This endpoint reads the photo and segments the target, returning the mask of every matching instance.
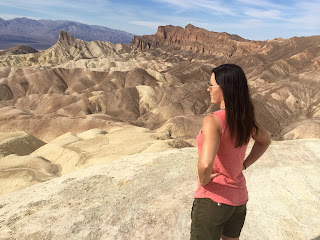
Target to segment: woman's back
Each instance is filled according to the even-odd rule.
[[[235,206],[243,204],[248,201],[248,197],[245,179],[242,171],[245,154],[247,148],[247,144],[241,146],[236,148],[235,146],[237,140],[235,136],[231,138],[229,129],[227,125],[225,110],[221,110],[211,113],[218,117],[221,125],[221,131],[220,142],[218,150],[214,160],[212,173],[220,173],[220,175],[214,178],[212,182],[203,187],[199,185],[194,196],[196,198],[209,198],[216,202],[222,203]],[[201,152],[203,136],[201,129],[197,137],[198,152],[200,157]]]

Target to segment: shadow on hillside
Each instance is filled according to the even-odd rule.
[[[320,234],[319,236],[311,239],[312,240],[320,240]]]

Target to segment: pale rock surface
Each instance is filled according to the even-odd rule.
[[[155,153],[141,153],[122,157],[114,161],[80,170],[71,173],[21,190],[6,194],[0,197],[0,233],[1,239],[42,239],[169,239],[189,239],[190,223],[190,214],[196,182],[197,148],[184,148]],[[273,142],[263,157],[255,164],[245,171],[249,193],[248,212],[241,239],[274,240],[297,240],[314,239],[320,236],[319,226],[320,204],[320,147],[320,139],[304,139],[288,141]],[[84,135],[94,136],[93,131]]]
[[[317,138],[320,134],[320,120],[316,120],[312,121],[308,120],[304,120],[286,127],[283,131],[285,133],[284,135],[284,139],[287,140],[297,139],[301,139],[309,137]]]
[[[60,176],[61,166],[56,164],[51,163],[50,161],[40,156],[20,156],[13,154],[7,156],[0,159],[0,195],[15,191],[37,183],[47,181],[53,178]]]
[[[1,183],[0,188],[0,195],[26,187],[36,183],[48,180],[54,177],[60,176],[61,167],[52,163],[43,157],[39,157],[29,156],[30,153],[43,146],[46,143],[25,132],[21,131],[20,132],[0,133],[0,179]]]
[[[21,110],[10,107],[0,108],[0,114],[3,113],[3,115],[0,115],[0,132],[13,132],[22,130],[28,132],[39,139],[45,142],[49,142],[61,135],[67,132],[81,133],[81,132],[95,128],[99,128],[107,130],[115,126],[120,126],[124,124],[114,117],[103,114],[93,114],[85,116],[80,116],[70,117],[53,114],[49,116],[38,116],[26,111]]]
[[[177,148],[190,147],[192,145],[180,140],[172,139],[164,133],[155,133],[147,129],[128,125],[112,127],[107,131],[100,129],[92,129],[77,135],[72,133],[67,133],[55,139],[32,153],[33,156],[41,156],[49,160],[53,163],[58,164],[62,167],[61,175],[64,175],[79,169],[111,162],[123,156],[147,152],[160,152],[172,148]]]
[[[174,117],[169,120],[159,128],[155,131],[159,132],[163,132],[167,133],[174,138],[182,138],[182,137],[192,140],[190,139],[195,139],[194,136],[196,136],[201,128],[202,126],[202,120],[204,116],[177,116],[179,117]]]
[[[30,135],[23,132],[11,133],[2,133],[0,136],[0,152],[4,157],[0,161],[0,167],[1,177],[5,183],[0,190],[0,195],[40,182],[47,180],[51,178],[70,173],[76,170],[111,162],[124,156],[140,153],[159,152],[173,148],[181,148],[193,146],[185,141],[171,138],[167,133],[157,133],[147,129],[125,124],[121,125],[110,127],[108,131],[101,129],[92,129],[82,133],[77,134],[69,132],[58,137],[47,144]],[[20,155],[30,155],[23,157],[17,156]]]

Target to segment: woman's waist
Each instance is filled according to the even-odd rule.
[[[248,192],[245,184],[243,185],[237,185],[225,183],[219,183],[221,180],[217,182],[212,181],[212,182],[203,187],[199,184],[197,188],[194,195],[195,198],[209,198],[220,203],[225,203],[225,204],[237,206],[246,203],[248,200]]]
[[[207,184],[209,185],[212,184],[216,184],[225,186],[233,188],[246,188],[246,181],[244,175],[241,173],[235,176],[231,176],[220,172],[221,174],[213,179],[211,183]]]

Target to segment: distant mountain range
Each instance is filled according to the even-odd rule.
[[[112,43],[129,43],[135,35],[130,33],[105,27],[93,25],[88,25],[77,22],[64,20],[36,20],[25,18],[17,18],[10,20],[5,20],[0,17],[0,49],[6,49],[17,45],[24,44],[36,49],[41,50],[49,48],[57,42],[60,30],[64,30],[70,33],[77,38],[87,41],[92,41],[96,40],[103,41],[108,41]]]

